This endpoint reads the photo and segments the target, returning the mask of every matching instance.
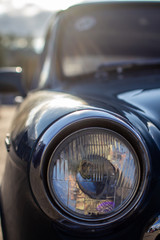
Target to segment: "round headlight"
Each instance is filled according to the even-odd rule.
[[[132,146],[124,137],[113,131],[102,128],[89,128],[77,131],[65,138],[56,148],[51,157],[48,168],[48,183],[51,194],[56,203],[67,213],[81,219],[89,219],[90,221],[94,221],[98,218],[103,219],[117,214],[127,207],[134,197],[140,182],[140,167],[139,160]]]

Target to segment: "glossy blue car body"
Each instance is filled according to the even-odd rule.
[[[93,8],[106,8],[127,11],[127,9],[151,9],[160,13],[160,2],[104,2],[78,5],[58,14],[51,25],[47,36],[47,40],[41,65],[37,75],[38,89],[30,92],[19,107],[12,125],[10,136],[6,141],[8,152],[5,171],[1,187],[1,209],[2,227],[5,240],[46,239],[68,240],[81,239],[124,240],[159,239],[159,228],[157,223],[152,226],[159,216],[160,212],[160,161],[160,65],[159,61],[137,64],[134,68],[126,67],[126,62],[121,65],[119,70],[111,69],[103,70],[98,76],[85,74],[74,78],[66,76],[58,69],[61,54],[59,44],[62,37],[59,29],[63,28],[61,22],[64,16],[76,11]],[[127,139],[131,144],[142,161],[142,182],[134,199],[131,209],[127,208],[125,213],[111,221],[105,220],[91,224],[79,220],[73,215],[68,214],[58,207],[50,195],[47,185],[46,174],[46,169],[49,157],[58,143],[64,139],[67,135],[75,131],[89,126],[96,127],[106,127],[117,132]],[[160,56],[160,50],[155,53]],[[142,24],[146,22],[142,17]]]

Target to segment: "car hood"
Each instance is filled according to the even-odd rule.
[[[110,107],[114,108],[112,110],[126,117],[127,113],[126,112],[137,115],[137,116],[145,118],[152,122],[160,129],[160,75],[158,74],[153,75],[147,74],[142,77],[139,73],[138,76],[125,77],[121,79],[117,78],[109,80],[111,81],[93,82],[92,85],[88,82],[83,85],[76,85],[71,87],[71,93],[84,99],[90,102],[94,105],[107,109]]]
[[[128,106],[129,109],[133,109],[134,113],[135,111],[138,113],[154,123],[158,128],[160,125],[160,88],[156,89],[139,89],[127,92],[124,92],[117,95],[117,100],[120,100],[123,104],[124,105]]]

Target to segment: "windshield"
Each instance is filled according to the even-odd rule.
[[[160,58],[160,29],[159,25],[160,21],[160,9],[154,6],[142,5],[134,6],[124,5],[120,7],[120,3],[117,7],[107,4],[100,4],[95,6],[77,7],[72,11],[70,10],[64,17],[60,45],[61,66],[62,72],[65,77],[73,77],[95,72],[99,66],[105,63],[111,63],[123,61],[129,61],[139,59],[143,59]]]

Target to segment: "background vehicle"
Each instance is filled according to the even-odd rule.
[[[159,176],[160,166],[160,130],[160,110],[159,106],[160,98],[160,31],[158,23],[160,22],[160,2],[155,2],[101,2],[74,6],[58,14],[54,22],[50,26],[40,68],[37,74],[37,90],[31,92],[19,107],[12,126],[11,135],[6,138],[6,145],[9,152],[1,188],[1,211],[4,239],[10,240],[31,239],[103,239],[112,240],[121,239],[125,240],[159,239],[159,225],[150,226],[159,218],[160,200],[159,190],[160,186]],[[17,76],[15,81],[3,81],[7,73],[2,78],[4,92],[9,89],[21,91],[22,96],[26,95],[20,82],[21,72],[16,70],[12,74]]]

